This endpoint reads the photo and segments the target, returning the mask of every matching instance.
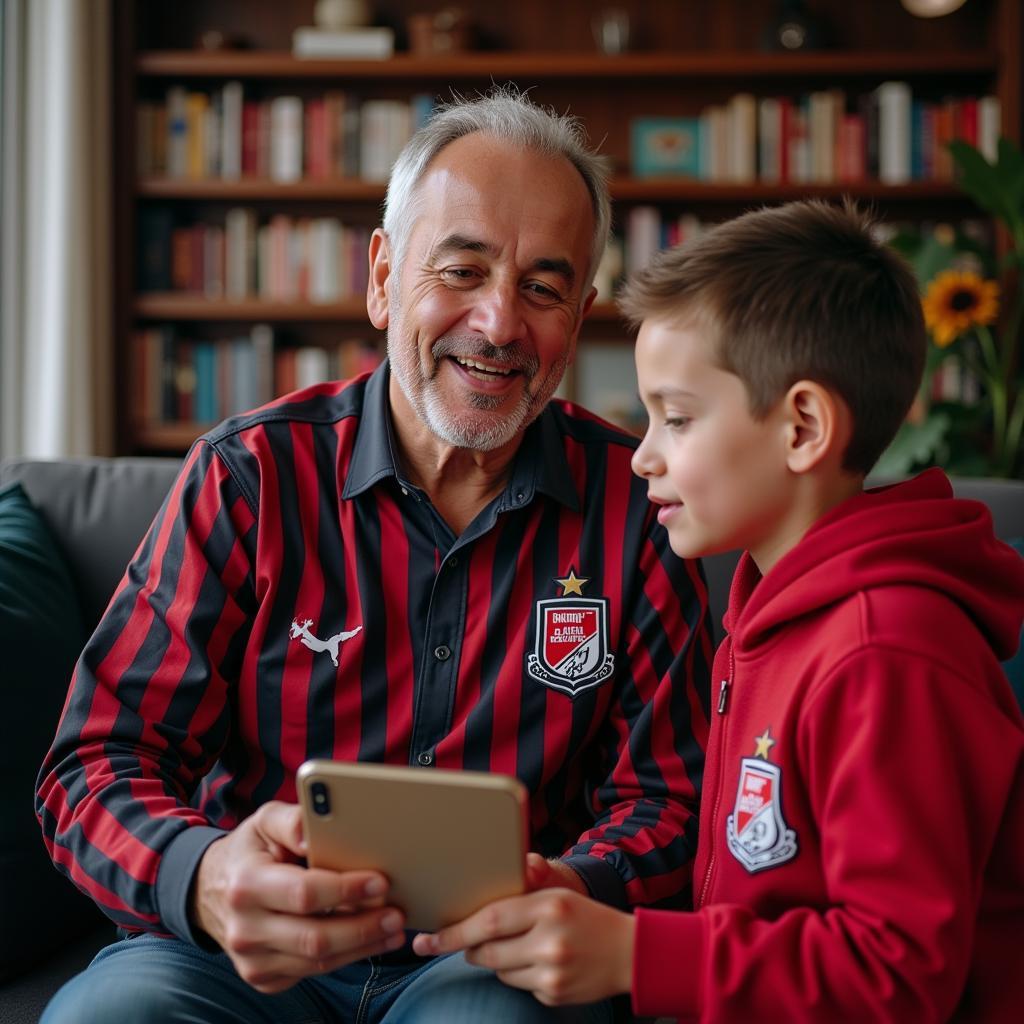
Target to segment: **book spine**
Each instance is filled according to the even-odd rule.
[[[1001,132],[1001,110],[999,97],[992,95],[987,95],[980,98],[978,102],[978,147],[983,156],[989,161],[994,163],[997,159],[998,153],[998,142]]]
[[[894,185],[905,184],[911,180],[911,147],[912,143],[911,116],[912,100],[910,86],[904,82],[893,81],[882,83],[877,90],[879,101],[879,178],[883,183]]]
[[[220,169],[221,177],[228,180],[236,180],[241,177],[243,170],[243,111],[245,107],[242,82],[231,81],[223,85],[221,107]]]
[[[302,102],[297,96],[277,96],[270,103],[270,178],[281,183],[301,180],[303,163],[303,113]]]

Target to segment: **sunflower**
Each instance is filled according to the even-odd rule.
[[[990,324],[995,320],[998,312],[999,285],[994,281],[986,281],[974,272],[952,270],[938,274],[929,285],[922,301],[925,321],[937,345],[942,348],[949,346],[956,338],[972,327]]]

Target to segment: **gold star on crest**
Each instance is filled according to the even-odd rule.
[[[561,596],[565,597],[572,593],[576,594],[582,597],[582,588],[585,583],[589,582],[589,578],[575,576],[574,567],[571,567],[569,575],[564,578],[555,578],[554,582],[562,586],[563,591]]]
[[[770,737],[770,727],[766,727],[765,732],[760,736],[755,738],[756,746],[754,756],[768,761],[770,748],[775,745],[776,740]]]

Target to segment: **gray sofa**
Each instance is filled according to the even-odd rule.
[[[0,464],[0,492],[6,485],[19,482],[32,503],[42,512],[70,569],[85,629],[90,631],[97,622],[127,563],[169,488],[179,463],[172,459],[132,459],[55,461],[8,460]],[[96,950],[114,937],[113,926],[88,904],[49,865],[41,841],[32,871],[45,872],[33,886],[53,888],[57,900],[75,901],[70,911],[45,909],[42,919],[21,919],[0,909],[0,932],[8,929],[9,949],[21,936],[41,929],[52,937],[51,949],[21,967],[19,974],[0,982],[0,1024],[34,1024],[52,993],[64,980],[86,965]],[[967,480],[956,482],[957,493],[988,502],[993,511],[997,532],[1004,538],[1024,536],[1024,482]],[[716,634],[736,557],[730,554],[705,560]],[[57,700],[44,710],[51,720],[45,735],[52,736],[61,708]],[[20,778],[31,776],[45,752],[44,742],[35,761]],[[18,806],[31,805],[31,791],[17,795]],[[67,680],[52,681],[61,693]],[[55,904],[41,900],[39,904],[48,908]],[[0,788],[9,781],[0,776]]]

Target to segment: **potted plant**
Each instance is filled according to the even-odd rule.
[[[975,147],[961,141],[949,144],[963,190],[1005,228],[1009,243],[1001,260],[997,260],[991,248],[963,231],[945,227],[924,237],[897,236],[892,243],[910,259],[922,285],[924,314],[930,342],[919,401],[877,467],[878,476],[899,477],[930,465],[940,465],[953,475],[1020,476],[1024,459],[1024,385],[1020,355],[1024,297],[1024,153],[1007,139],[1000,139],[995,162],[988,161]]]

